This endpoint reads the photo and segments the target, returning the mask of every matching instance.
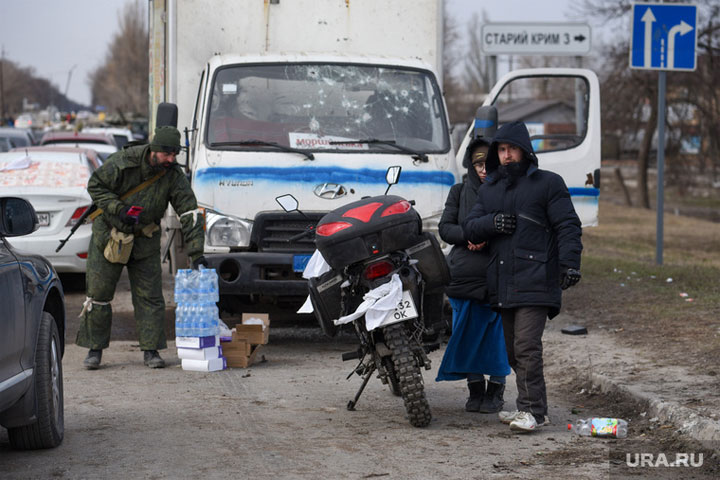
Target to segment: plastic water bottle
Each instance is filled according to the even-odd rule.
[[[627,421],[622,419],[599,417],[593,417],[591,418],[577,420],[575,424],[568,424],[568,429],[580,436],[587,436],[613,438],[627,438],[628,426]]]
[[[175,288],[174,292],[175,294],[174,299],[177,304],[187,301],[188,286],[187,284],[188,276],[187,274],[188,270],[181,269],[177,271],[175,279]]]
[[[210,322],[211,330],[210,335],[214,336],[219,334],[219,314],[217,306],[211,303],[210,312]]]

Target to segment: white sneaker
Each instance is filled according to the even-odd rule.
[[[505,424],[509,424],[513,421],[518,417],[520,413],[524,413],[525,412],[515,411],[503,411],[499,412],[498,416],[500,421]],[[545,415],[544,420],[542,426],[547,426],[551,424],[549,416]]]
[[[527,412],[519,412],[515,419],[510,422],[510,429],[514,431],[527,432],[531,432],[539,429],[542,425],[538,425],[534,417],[531,413]]]
[[[503,411],[499,412],[498,417],[501,422],[505,424],[509,424],[516,419],[521,412],[516,410],[517,411]]]

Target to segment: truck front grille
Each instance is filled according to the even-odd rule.
[[[269,212],[258,214],[255,219],[251,240],[259,252],[277,252],[312,253],[315,249],[314,233],[288,243],[288,239],[303,232],[307,231],[310,226],[314,228],[325,213],[305,213],[305,217],[297,212],[286,213]]]

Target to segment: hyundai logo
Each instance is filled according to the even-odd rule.
[[[347,191],[344,186],[332,183],[324,183],[316,186],[314,190],[314,194],[319,197],[325,199],[335,199],[346,195]]]

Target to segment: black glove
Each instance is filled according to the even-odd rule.
[[[511,234],[515,231],[516,225],[516,216],[503,213],[499,213],[494,216],[494,225],[496,232],[506,234]]]
[[[129,225],[134,225],[138,223],[138,218],[139,217],[135,216],[128,215],[128,213],[132,207],[131,206],[127,206],[121,210],[118,214],[119,217],[122,222]]]
[[[572,268],[568,268],[561,272],[560,279],[560,285],[563,290],[575,285],[580,281],[581,277],[580,271]]]
[[[200,265],[201,265],[206,268],[207,268],[209,264],[208,263],[204,256],[202,256],[202,255],[192,262],[192,268],[196,270],[199,269]]]

